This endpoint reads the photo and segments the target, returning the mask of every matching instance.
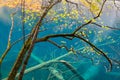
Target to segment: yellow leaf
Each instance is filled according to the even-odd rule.
[[[90,9],[93,14],[98,15],[98,14],[100,10],[100,6],[98,1],[94,0],[91,0],[93,1],[89,3],[87,0],[80,0],[81,3],[86,7]]]

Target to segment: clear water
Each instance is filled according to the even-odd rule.
[[[89,53],[79,53],[94,59],[93,62],[89,59],[82,56],[78,54],[76,55],[72,54],[66,57],[61,58],[61,60],[65,60],[73,65],[73,66],[76,70],[78,74],[86,80],[120,80],[120,64],[114,64],[113,62],[113,68],[111,72],[107,72],[106,70],[108,69],[109,64],[105,58],[104,57],[91,52],[87,52]],[[47,66],[39,69],[37,69],[25,74],[23,80],[58,80],[58,78],[56,78],[54,72],[59,73],[59,75],[63,76],[64,79],[62,80],[79,80],[78,76],[71,72],[71,70],[61,63],[51,63],[49,69]],[[90,35],[89,36],[90,41],[94,44],[99,48],[105,52],[107,52],[107,54],[109,57],[114,59],[118,61],[120,60],[120,31],[118,30],[105,30],[101,35],[101,36],[103,40],[102,42],[99,42],[98,38],[94,33]],[[56,58],[60,56],[64,55],[68,53],[65,49],[60,49],[51,44],[47,42],[43,42],[41,43],[37,43],[35,46],[31,56],[28,64],[27,69],[29,68],[43,63]],[[10,29],[11,23],[9,15],[11,11],[9,9],[5,8],[4,7],[2,11],[1,9],[0,22],[0,55],[2,55],[2,54],[6,48],[8,37]],[[13,47],[12,48],[9,52],[2,64],[0,74],[1,80],[7,77],[18,55],[18,53],[22,46],[23,42],[24,41],[21,41]],[[78,39],[73,39],[75,40],[70,41],[66,39],[60,38],[52,39],[52,40],[58,43],[66,42],[66,45],[70,48],[72,45],[76,50],[81,49],[81,50],[85,48],[85,46],[89,46],[88,45]],[[61,31],[58,30],[58,32],[56,27],[50,28],[53,26],[56,26],[56,24],[50,23],[45,25],[43,25],[49,27],[50,29],[45,32],[46,33],[42,32],[43,33],[39,34],[39,37],[41,37],[47,34],[54,34],[61,33],[66,32],[64,33],[71,32],[73,29],[74,31],[74,28],[67,30],[69,29],[65,29]],[[106,24],[110,26],[114,26],[118,28],[120,28],[120,19],[119,17],[109,16],[107,17],[103,15],[102,17],[105,23]],[[18,19],[19,18],[15,19],[15,27],[13,31],[12,42],[14,42],[14,41],[22,36],[22,31],[21,25],[19,25]],[[96,32],[101,30],[101,28],[96,28],[92,27],[91,30]],[[26,35],[31,29],[31,27],[27,27],[26,31],[25,29]],[[107,39],[108,35],[112,37],[112,40]],[[109,20],[112,20],[112,23],[109,22]],[[89,28],[89,26],[85,26],[88,28]],[[73,25],[74,27],[77,25]],[[61,24],[60,22],[59,25]]]

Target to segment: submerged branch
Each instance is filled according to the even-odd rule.
[[[24,73],[24,71],[28,62],[30,56],[34,46],[35,42],[36,39],[39,31],[39,29],[42,23],[43,19],[44,19],[51,8],[58,3],[62,1],[60,0],[58,0],[58,1],[54,3],[49,5],[47,9],[43,12],[43,14],[40,19],[35,26],[31,32],[31,33],[28,39],[26,41],[24,46],[23,44],[23,48],[22,48],[16,61],[8,77],[8,80],[12,80],[16,78],[15,77],[17,73],[17,72],[22,65],[22,70],[21,72]],[[21,74],[20,76],[22,79],[23,75],[23,74]],[[23,63],[23,67],[22,64],[22,62]],[[23,60],[24,58],[24,62]]]
[[[66,67],[70,69],[79,79],[80,80],[84,80],[83,77],[81,77],[72,65],[67,62],[63,60],[60,60],[60,62],[64,64],[65,66],[66,64]]]
[[[52,63],[60,62],[67,66],[71,71],[79,77],[79,79],[82,79],[74,68],[67,62],[62,60],[58,61],[58,59],[62,58],[70,54],[67,54],[66,54],[57,58],[40,64],[31,68],[27,69],[26,68],[28,61],[31,55],[31,53],[33,49],[35,44],[39,42],[43,42],[47,41],[52,44],[58,47],[59,48],[63,48],[63,47],[68,51],[72,51],[70,52],[71,54],[71,52],[76,53],[72,47],[71,50],[67,48],[67,46],[62,45],[62,46],[51,40],[49,39],[61,37],[64,38],[71,40],[74,40],[72,39],[76,38],[83,41],[84,42],[90,45],[96,52],[100,54],[104,57],[106,58],[110,65],[109,68],[110,66],[109,70],[111,71],[112,69],[112,65],[113,67],[111,59],[101,50],[92,43],[84,38],[80,36],[75,32],[77,32],[82,28],[87,25],[92,24],[99,26],[97,27],[102,27],[102,26],[96,23],[93,23],[93,19],[97,19],[101,14],[106,1],[108,0],[104,0],[103,5],[102,3],[101,9],[98,15],[93,18],[86,23],[82,24],[82,25],[77,27],[72,33],[60,34],[54,34],[50,35],[50,34],[41,38],[38,38],[38,36],[39,30],[41,26],[43,21],[47,14],[52,8],[53,6],[62,1],[63,0],[59,0],[56,2],[52,2],[54,0],[51,0],[51,3],[47,8],[46,7],[42,15],[39,20],[33,28],[30,34],[26,35],[26,36],[24,35],[23,37],[16,41],[11,44],[10,44],[13,27],[14,21],[13,23],[12,21],[12,26],[9,34],[8,45],[7,49],[6,50],[2,56],[1,61],[0,59],[0,64],[1,64],[4,58],[7,54],[9,50],[10,50],[12,46],[19,42],[19,41],[24,39],[25,41],[25,37],[28,37],[25,42],[23,46],[22,47],[21,51],[19,53],[16,61],[7,79],[10,80],[14,80],[16,76],[17,78],[19,74],[19,80],[21,80],[24,74],[25,74],[36,69],[40,69],[40,68],[45,67],[47,67],[45,66],[49,64]],[[76,4],[76,3],[66,0],[65,1],[69,3],[77,5]],[[113,27],[105,26],[111,29],[120,30],[120,29],[116,28],[111,28]],[[21,71],[20,69],[20,73],[18,73],[18,69],[19,70],[22,65]],[[12,20],[13,21],[13,18],[11,18]]]
[[[9,51],[11,47],[11,38],[14,26],[14,15],[17,13],[15,12],[10,15],[11,17],[12,23],[11,28],[9,34],[8,41],[7,48],[4,53],[3,53],[1,58],[0,59],[0,64],[2,64],[3,60]]]
[[[62,64],[66,65],[66,67],[70,69],[76,76],[77,74],[77,76],[80,80],[84,80],[77,72],[72,65],[71,65],[65,61],[63,60],[58,60],[61,59],[70,55],[73,54],[71,51],[67,53],[52,60],[50,60],[46,62],[44,62],[33,67],[31,67],[27,69],[26,69],[24,74],[26,74],[33,71],[37,69],[40,69],[44,67],[48,67],[48,65],[50,65],[52,63],[64,63]],[[16,75],[16,79],[18,77],[19,73]],[[7,78],[3,79],[4,80]]]
[[[63,38],[66,37],[74,37],[75,39],[75,37],[83,41],[88,44],[98,53],[103,55],[107,60],[110,64],[110,68],[109,69],[111,72],[112,68],[112,62],[108,56],[101,50],[98,48],[93,44],[85,39],[78,35],[72,34],[56,34],[54,35],[49,35],[42,38],[36,40],[36,44],[38,42],[48,41],[47,40],[52,38],[63,37]]]

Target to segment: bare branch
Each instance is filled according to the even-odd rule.
[[[70,37],[74,37],[78,38],[91,46],[94,50],[100,54],[101,54],[107,59],[110,64],[110,68],[109,68],[111,71],[112,67],[112,63],[109,57],[101,50],[94,45],[90,42],[83,38],[78,35],[70,34],[56,34],[54,35],[49,35],[42,38],[36,40],[36,42],[39,42],[46,41],[51,38],[62,37],[69,36]]]
[[[58,47],[59,48],[64,48],[68,51],[70,50],[66,47],[68,46],[62,45],[61,46],[54,42],[48,39],[47,41],[52,44]]]
[[[63,60],[60,60],[60,62],[61,62],[69,68],[80,80],[84,80],[78,73],[72,65],[67,62]]]
[[[24,22],[25,14],[25,0],[21,0],[21,9],[22,15],[21,13],[22,17],[22,29],[23,39],[23,43],[25,46],[25,20]]]
[[[42,38],[35,39],[37,40],[34,42],[38,43],[36,42],[41,42],[46,41],[51,38],[62,37],[68,37],[66,36],[73,37],[75,35],[73,34],[56,34],[52,35],[49,35]]]
[[[76,29],[73,33],[74,34],[78,31],[83,27],[91,23],[93,19],[98,19],[96,18],[100,17],[101,14],[104,7],[105,3],[107,0],[104,0],[104,1],[98,14],[98,15],[93,18],[87,22],[88,23],[83,24]]]
[[[1,64],[3,60],[9,51],[11,47],[11,38],[14,26],[14,15],[17,13],[15,12],[10,15],[11,17],[12,23],[9,35],[8,40],[7,48],[4,53],[3,53],[1,58],[0,59],[0,64]]]
[[[79,36],[76,35],[74,36],[82,40],[88,44],[96,51],[100,54],[101,54],[106,58],[110,65],[109,71],[113,70],[112,69],[112,62],[110,58],[101,50],[94,45],[90,42]]]
[[[12,70],[9,75],[8,80],[16,79],[15,78],[15,77],[17,73],[17,72],[22,64],[23,61],[23,65],[21,70],[21,74],[19,79],[22,79],[24,71],[25,71],[26,67],[27,64],[29,59],[34,46],[35,42],[36,39],[39,31],[39,29],[42,24],[43,19],[45,18],[48,12],[52,7],[62,1],[60,0],[59,0],[55,2],[50,4],[47,9],[43,12],[43,14],[40,19],[37,23],[33,29],[29,38],[27,39],[29,40],[26,40],[25,44],[26,43],[23,47],[21,52],[20,53],[16,61],[14,66],[13,66]],[[23,48],[26,47],[28,48],[24,50]],[[29,43],[26,42],[28,41]],[[26,53],[26,57],[25,55]],[[25,57],[25,59],[23,58]],[[23,60],[24,59],[24,62]]]
[[[111,27],[109,26],[104,26],[107,28],[115,30],[120,30],[120,28]],[[92,23],[94,22],[90,23],[93,24],[99,27],[104,28],[103,26],[97,23]]]
[[[71,4],[77,5],[76,6],[78,10],[78,4],[68,0],[64,0],[67,2]]]

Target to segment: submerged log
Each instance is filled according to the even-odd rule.
[[[49,64],[50,65],[52,63],[62,63],[66,65],[68,69],[70,69],[76,76],[77,71],[73,68],[75,67],[73,67],[70,65],[69,65],[64,61],[63,60],[59,61],[59,59],[66,57],[72,54],[73,54],[71,50],[70,52],[61,56],[54,59],[50,60],[46,62],[42,62],[42,63],[35,66],[29,68],[25,70],[24,74],[26,74],[33,71],[47,66],[47,68]],[[80,80],[84,80],[81,76],[77,74],[77,76]],[[19,73],[17,73],[16,77],[20,76],[19,75]],[[6,80],[8,78],[5,78],[1,80]],[[56,75],[54,76],[57,76],[58,79],[58,76],[60,77],[60,75]],[[53,69],[53,71],[54,71],[54,70]],[[62,78],[62,77],[61,76],[61,78]]]

